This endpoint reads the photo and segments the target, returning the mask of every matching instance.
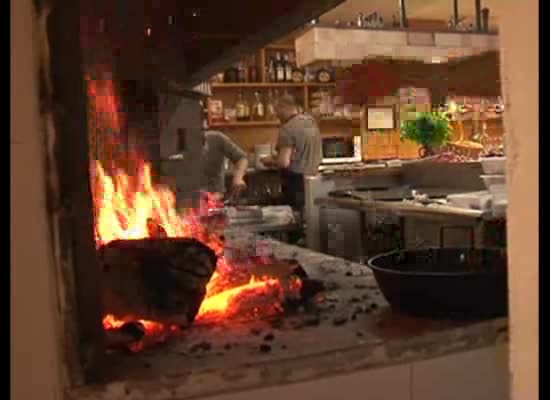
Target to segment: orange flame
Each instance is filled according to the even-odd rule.
[[[207,286],[207,292],[196,319],[198,321],[211,321],[226,318],[236,311],[243,298],[251,298],[280,291],[281,283],[276,279],[267,277],[257,278],[251,277],[248,283],[242,284],[242,279],[235,284],[235,270],[223,256],[223,244],[219,237],[204,227],[197,218],[207,209],[220,207],[219,201],[209,194],[204,198],[199,210],[185,210],[178,214],[174,193],[165,187],[153,185],[150,166],[134,153],[127,151],[124,157],[120,152],[120,134],[123,117],[117,110],[118,99],[115,95],[113,82],[109,79],[105,80],[94,80],[87,77],[88,94],[90,101],[90,119],[89,134],[92,151],[91,175],[95,222],[95,235],[97,247],[118,239],[139,239],[149,237],[148,223],[152,220],[162,228],[168,237],[193,237],[211,247],[219,257],[216,270]],[[152,321],[139,320],[145,328],[146,337],[163,335],[167,332],[176,331],[178,327],[165,325]],[[118,320],[112,315],[106,315],[103,320],[104,329],[117,329],[127,322],[136,320],[130,316]],[[136,175],[132,177],[118,169],[124,161],[134,162],[136,166]],[[100,159],[105,161],[111,174],[107,173]],[[134,345],[133,350],[139,351],[143,343]]]

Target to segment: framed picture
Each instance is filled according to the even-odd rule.
[[[372,130],[395,129],[395,116],[393,107],[385,106],[381,106],[377,107],[369,107],[367,110],[367,130]]]

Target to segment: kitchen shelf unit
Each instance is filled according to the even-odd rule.
[[[310,111],[310,95],[315,89],[324,88],[336,88],[336,82],[321,83],[317,82],[303,82],[299,83],[289,82],[280,83],[274,82],[269,82],[267,79],[265,66],[269,53],[277,51],[295,53],[295,48],[293,43],[276,43],[268,45],[254,54],[252,58],[258,71],[258,82],[240,82],[236,83],[214,82],[211,83],[212,95],[213,99],[221,99],[224,107],[228,104],[232,104],[236,99],[237,91],[243,91],[245,96],[255,90],[289,90],[302,104],[303,111]],[[276,121],[248,121],[244,122],[230,121],[215,121],[208,113],[208,119],[210,127],[229,127],[233,128],[244,127],[275,127],[280,124]]]

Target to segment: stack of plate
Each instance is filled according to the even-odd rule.
[[[481,159],[481,162],[484,173],[481,177],[483,180],[492,197],[492,211],[495,216],[502,216],[505,214],[507,206],[506,178],[505,174],[506,170],[506,157],[493,157],[491,158],[485,158]]]

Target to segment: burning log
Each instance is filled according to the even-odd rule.
[[[101,277],[103,312],[122,319],[145,320],[157,321],[164,324],[185,327],[192,323],[206,294],[206,287],[216,268],[217,256],[208,246],[194,239],[180,238],[155,238],[149,239],[112,241],[98,249],[102,272]]]

